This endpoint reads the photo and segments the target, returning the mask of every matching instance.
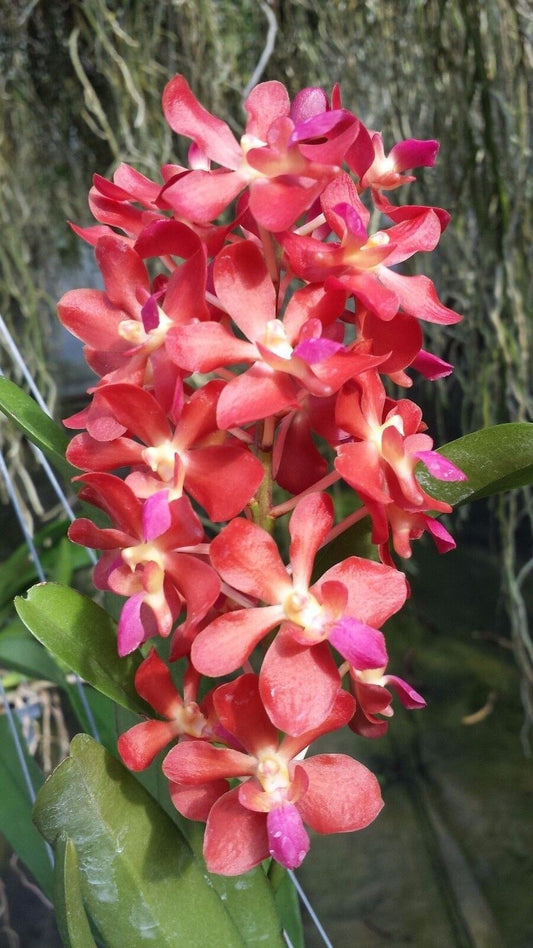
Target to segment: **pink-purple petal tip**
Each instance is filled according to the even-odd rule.
[[[436,451],[420,451],[416,453],[416,457],[425,464],[430,474],[436,478],[445,481],[452,482],[463,481],[467,480],[467,475],[446,458]]]
[[[310,847],[309,837],[303,825],[301,816],[297,808],[292,804],[288,803],[270,810],[267,816],[267,827],[270,853],[273,858],[288,869],[294,869],[300,866]]]

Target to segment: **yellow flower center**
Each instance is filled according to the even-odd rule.
[[[165,314],[161,308],[158,308],[159,318],[159,325],[146,332],[142,321],[131,319],[122,320],[119,325],[118,330],[119,336],[136,347],[142,345],[149,353],[159,348],[164,343],[167,332],[174,324],[172,320]]]
[[[122,558],[133,572],[138,565],[148,562],[154,562],[159,568],[161,581],[161,585],[164,577],[164,553],[158,548],[156,544],[150,541],[138,544],[129,548],[122,550]],[[148,590],[149,592],[156,591],[155,589]],[[153,580],[157,582],[155,575]]]
[[[394,415],[389,418],[381,425],[377,425],[372,428],[371,439],[378,449],[381,454],[382,452],[382,440],[384,431],[390,427],[395,427],[403,437],[404,435],[404,430],[403,421],[400,415]]]
[[[175,718],[179,727],[179,733],[188,735],[195,738],[200,738],[205,728],[207,722],[204,716],[195,702],[189,702],[181,707]]]
[[[315,627],[320,624],[323,612],[322,608],[316,599],[312,594],[294,591],[288,596],[283,605],[286,619],[295,624],[307,629]]]
[[[155,473],[165,482],[171,481],[174,476],[176,456],[177,452],[172,441],[167,441],[157,446],[146,448],[142,453],[144,461],[150,468]]]
[[[367,241],[360,249],[362,251],[374,249],[376,247],[380,247],[388,245],[390,243],[390,239],[389,235],[381,231],[379,231],[372,235],[371,235]]]
[[[266,793],[273,793],[278,790],[283,790],[289,787],[290,783],[290,777],[287,762],[272,751],[270,751],[258,757],[258,762],[256,770],[256,776],[262,787]]]
[[[264,346],[272,352],[284,359],[290,359],[292,356],[293,349],[287,339],[285,328],[282,322],[276,318],[268,322],[266,326],[266,331],[262,341]]]

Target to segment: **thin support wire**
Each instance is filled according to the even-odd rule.
[[[40,448],[30,442],[30,447],[34,455],[43,469],[64,511],[71,522],[75,519],[75,515],[71,506],[48,461]]]
[[[31,442],[28,442],[33,454],[44,471],[53,490],[69,520],[72,522],[75,518],[74,512],[66,496],[49,463],[41,449]],[[97,561],[97,557],[93,549],[86,548],[89,558],[94,565]],[[0,377],[5,377],[5,374],[0,367]]]
[[[326,948],[334,948],[334,947],[323,927],[314,910],[312,905],[297,878],[293,870],[288,870],[288,874],[303,904],[311,918]]]
[[[22,373],[36,402],[44,413],[51,417],[51,413],[36,384],[19,350],[14,341],[2,316],[0,314],[0,331],[7,350],[13,361]],[[61,486],[58,481],[50,465],[41,450],[30,442],[31,448],[46,474],[49,481],[64,510],[71,521],[75,519],[74,513]],[[89,554],[93,562],[97,561],[93,550],[88,550]],[[6,375],[0,367],[0,376]]]
[[[82,681],[77,674],[75,677],[75,682],[84,711],[88,721],[90,731],[95,740],[101,743],[100,734],[85,692]]]
[[[16,345],[2,316],[0,314],[0,331],[2,335],[5,346],[13,361],[21,371],[33,395],[39,406],[47,415],[51,416],[51,413],[37,386],[34,381],[31,374]]]
[[[22,373],[38,405],[50,417],[50,411],[32,377],[30,372],[3,319],[0,314],[0,331],[7,349],[13,360]],[[64,510],[71,521],[75,520],[75,515],[62,488],[57,479],[49,463],[41,450],[30,442],[30,446],[46,474],[50,483]],[[93,563],[97,563],[97,558],[93,550],[88,549],[89,557]],[[0,375],[4,377],[4,373],[0,367]]]

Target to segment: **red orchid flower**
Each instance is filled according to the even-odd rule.
[[[209,870],[236,876],[271,856],[289,869],[300,865],[309,848],[308,827],[319,833],[355,831],[371,823],[383,804],[376,779],[360,763],[340,753],[305,758],[306,748],[317,738],[346,725],[359,734],[375,738],[386,731],[394,691],[404,707],[421,708],[425,700],[401,678],[386,674],[387,652],[382,627],[405,603],[409,588],[392,555],[410,556],[412,541],[429,531],[442,552],[455,543],[432,513],[448,512],[451,506],[426,494],[416,476],[419,463],[440,480],[459,480],[465,476],[434,449],[419,408],[412,400],[388,398],[382,377],[409,387],[409,368],[439,379],[453,367],[424,350],[420,320],[450,325],[462,317],[441,303],[430,279],[397,273],[397,264],[435,248],[450,217],[442,208],[390,203],[387,193],[412,179],[409,169],[434,164],[438,142],[409,139],[385,152],[382,139],[341,106],[340,90],[303,89],[292,101],[281,82],[263,82],[248,95],[246,131],[238,141],[229,126],[203,108],[182,76],[175,76],[163,91],[163,109],[171,129],[190,138],[187,166],[166,164],[157,183],[123,163],[110,181],[95,175],[89,201],[97,226],[73,229],[94,248],[105,290],[71,290],[59,303],[61,322],[85,343],[87,360],[98,377],[89,406],[65,423],[81,429],[68,450],[68,459],[83,469],[81,497],[107,514],[109,527],[80,517],[69,530],[73,541],[104,551],[94,573],[95,586],[125,597],[118,625],[118,652],[125,656],[153,636],[173,634],[167,662],[152,649],[134,678],[137,691],[155,712],[119,737],[119,752],[129,768],[142,771],[171,742],[163,767],[176,810],[188,818],[207,821],[203,850]],[[314,564],[320,549],[368,514],[381,562],[350,555],[321,574]],[[333,500],[323,491],[342,478],[356,493],[356,510],[334,526]],[[276,535],[289,508],[289,563],[283,561]],[[202,506],[211,524],[229,521],[209,543],[195,505]],[[183,695],[174,684],[169,663],[186,659]],[[234,679],[213,685],[201,702],[202,675]],[[374,232],[370,223],[377,212],[393,222]],[[278,501],[274,486],[295,495]],[[214,221],[235,202],[223,225]]]
[[[427,140],[407,139],[398,143],[385,155],[382,134],[373,131],[370,135],[374,154],[372,164],[368,167],[368,158],[366,152],[361,153],[356,144],[349,151],[346,157],[347,165],[360,177],[359,186],[361,190],[369,187],[388,190],[397,188],[404,184],[415,180],[415,176],[403,174],[406,170],[421,167],[433,167],[439,150],[439,142],[435,140]]]
[[[86,344],[85,355],[88,363],[101,380],[100,385],[109,382],[127,382],[140,386],[153,383],[165,404],[169,404],[179,374],[165,352],[166,337],[170,327],[207,318],[209,314],[204,298],[207,274],[205,249],[199,238],[189,227],[177,221],[156,221],[142,232],[134,246],[126,239],[115,234],[100,237],[96,242],[95,255],[104,280],[105,290],[73,290],[66,293],[58,303],[58,318],[70,332]],[[144,260],[152,256],[162,256],[166,266],[171,262],[173,271],[151,286]],[[90,427],[94,411],[90,408],[67,421],[69,427]]]
[[[376,738],[384,735],[388,728],[388,722],[382,718],[389,718],[393,715],[392,702],[392,695],[387,686],[391,686],[397,694],[403,706],[408,709],[420,709],[425,707],[426,701],[406,682],[397,676],[386,674],[384,668],[361,671],[350,669],[351,690],[356,700],[356,710],[348,726],[356,733],[367,738]]]
[[[243,750],[213,746],[203,741],[185,741],[168,752],[162,769],[171,782],[170,791],[175,806],[185,817],[203,810],[207,819],[203,853],[209,871],[233,875],[248,871],[270,855],[287,868],[297,868],[310,848],[304,822],[318,833],[348,832],[363,828],[375,819],[383,805],[377,780],[362,764],[342,754],[323,754],[301,761],[299,755],[315,739],[346,724],[353,712],[353,699],[345,692],[340,692],[327,718],[316,728],[295,737],[279,738],[262,705],[257,676],[248,674],[214,690],[213,701],[221,725],[238,740]],[[212,797],[218,793],[221,780],[225,781],[225,789],[212,804]],[[227,780],[239,778],[240,784],[230,791]]]
[[[184,693],[182,698],[173,682],[169,668],[152,647],[147,657],[138,667],[135,677],[135,690],[164,720],[152,718],[140,722],[121,735],[118,740],[118,750],[125,765],[131,770],[138,771],[146,769],[153,761],[156,755],[171,742],[184,735],[191,738],[212,738],[213,731],[208,719],[197,702],[199,675],[190,664],[184,676]]]
[[[266,531],[244,519],[235,519],[212,541],[210,548],[211,562],[223,580],[232,587],[266,605],[235,610],[220,616],[199,632],[192,645],[191,659],[200,672],[214,677],[232,672],[244,664],[257,644],[271,631],[282,625],[263,661],[260,678],[263,701],[272,721],[287,733],[296,734],[315,726],[330,711],[340,686],[340,679],[328,642],[353,666],[360,669],[382,666],[386,661],[384,637],[377,628],[404,604],[407,593],[405,577],[396,570],[356,557],[351,557],[328,570],[317,583],[311,584],[314,556],[325,541],[333,522],[332,502],[328,494],[305,495],[298,503],[290,520],[290,571],[283,565],[276,543]]]
[[[344,310],[346,291],[341,286],[305,287],[297,290],[289,301],[283,319],[277,319],[277,294],[261,252],[254,243],[242,241],[225,248],[218,256],[214,268],[214,283],[218,299],[245,339],[239,338],[222,322],[206,322],[170,331],[167,342],[169,353],[181,370],[206,373],[239,362],[252,363],[252,367],[231,380],[222,393],[217,408],[218,425],[225,430],[298,407],[300,391],[323,396],[331,395],[348,379],[383,360],[367,353],[367,345],[356,343],[346,347],[328,334],[328,328]]]
[[[125,479],[138,498],[145,498],[167,488],[169,501],[180,498],[184,490],[203,506],[212,521],[228,520],[238,515],[252,499],[264,476],[263,466],[245,445],[218,429],[216,421],[217,402],[226,383],[212,380],[183,403],[183,398],[175,401],[169,416],[152,393],[131,384],[109,384],[98,390],[95,397],[107,405],[111,416],[128,434],[106,440],[98,440],[88,434],[77,435],[70,443],[67,453],[68,460],[80,469],[109,471],[132,465],[136,468]],[[214,469],[219,473],[219,478],[213,478]]]
[[[87,227],[81,227],[70,222],[71,229],[93,247],[102,236],[116,236],[113,226],[122,230],[131,245],[155,225],[169,223],[168,207],[162,195],[167,184],[189,170],[179,165],[168,164],[161,167],[162,182],[158,183],[150,180],[128,164],[121,163],[114,173],[112,182],[99,175],[94,175],[92,188],[89,193],[89,206],[93,215],[99,224]],[[210,255],[215,254],[221,249],[228,234],[235,225],[235,220],[226,225],[200,224],[190,221],[183,221],[198,237]],[[173,220],[181,224],[181,218],[174,216]]]
[[[248,119],[245,132],[239,143],[227,124],[212,115],[198,102],[183,76],[177,75],[167,85],[163,94],[163,109],[168,123],[174,131],[193,140],[196,169],[177,176],[164,190],[162,196],[175,213],[190,220],[204,223],[216,219],[246,186],[249,190],[249,210],[260,225],[274,232],[286,229],[313,204],[327,182],[339,172],[345,153],[358,134],[359,121],[345,109],[330,110],[324,93],[320,90],[307,90],[311,94],[299,99],[292,117],[289,96],[284,86],[276,81],[261,83],[252,90],[245,103]],[[211,160],[221,166],[213,170],[208,167]]]
[[[392,319],[399,309],[417,318],[441,324],[451,324],[459,321],[462,316],[440,303],[433,284],[425,275],[407,276],[396,272],[393,267],[411,257],[417,252],[433,250],[439,241],[442,228],[441,219],[433,208],[420,208],[418,215],[404,218],[388,229],[369,234],[367,228],[370,215],[358,194],[356,186],[350,177],[343,173],[327,186],[321,196],[322,207],[329,227],[339,238],[339,242],[329,242],[288,231],[279,236],[291,269],[295,275],[309,282],[323,282],[330,276],[335,276],[362,305],[384,320]]]
[[[391,566],[395,565],[389,549],[389,539],[391,539],[394,550],[401,558],[410,558],[412,554],[411,542],[420,539],[427,531],[431,536],[439,553],[446,553],[456,548],[455,541],[443,524],[428,513],[399,506],[395,503],[379,504],[365,497],[365,505],[372,519],[372,542],[377,545],[381,562]],[[435,509],[437,501],[432,498],[429,509]]]
[[[204,552],[204,530],[186,497],[168,503],[167,491],[161,491],[142,502],[120,478],[107,473],[93,472],[78,478],[86,483],[79,496],[105,511],[115,526],[102,529],[86,518],[75,519],[69,530],[70,539],[85,546],[106,551],[95,568],[94,579],[97,588],[109,589],[129,598],[122,609],[118,627],[118,650],[120,655],[128,654],[153,635],[168,636],[185,602],[187,610],[186,627],[193,626],[201,620],[218,597],[221,585],[212,567],[197,556],[194,552]]]
[[[343,388],[337,399],[336,418],[338,425],[354,439],[338,446],[335,464],[337,472],[364,498],[379,504],[394,503],[409,510],[450,512],[450,505],[426,494],[416,479],[415,469],[420,460],[434,477],[447,481],[465,480],[465,474],[439,453],[433,450],[433,440],[423,432],[425,427],[419,407],[408,399],[392,400],[387,397],[383,384],[377,372],[370,371],[361,375]]]

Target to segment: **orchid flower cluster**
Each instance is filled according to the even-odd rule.
[[[87,362],[98,378],[88,406],[65,423],[78,431],[68,448],[67,459],[82,472],[80,497],[107,514],[109,527],[81,517],[70,527],[71,540],[103,552],[93,574],[96,587],[125,597],[117,629],[120,656],[144,648],[135,688],[155,713],[119,737],[119,753],[129,769],[142,770],[170,743],[162,764],[174,805],[182,816],[206,822],[204,853],[209,871],[236,876],[272,857],[288,869],[299,866],[310,847],[306,826],[318,833],[350,832],[367,826],[383,807],[378,780],[365,766],[345,754],[306,753],[316,739],[344,726],[370,739],[386,732],[394,692],[406,708],[422,708],[425,700],[406,682],[387,672],[388,656],[381,626],[405,604],[409,586],[394,557],[410,557],[412,541],[429,531],[441,552],[455,544],[435,515],[452,508],[424,492],[414,473],[421,462],[436,479],[459,480],[465,475],[434,450],[417,404],[387,395],[387,385],[410,387],[408,367],[433,380],[447,375],[453,367],[423,349],[422,320],[449,326],[462,318],[440,301],[428,277],[398,274],[396,265],[436,246],[450,216],[438,207],[391,203],[386,195],[414,179],[407,170],[435,164],[437,141],[406,140],[385,153],[382,138],[341,105],[340,90],[303,89],[292,101],[279,81],[261,82],[246,99],[247,126],[241,139],[201,106],[182,76],[173,77],[163,92],[163,111],[171,130],[191,140],[187,166],[166,164],[157,183],[123,163],[110,181],[96,175],[88,200],[97,225],[72,229],[94,247],[105,289],[72,289],[59,301],[59,320],[84,343]],[[376,560],[351,554],[318,576],[314,561],[321,549],[363,517],[370,517]],[[352,491],[354,511],[336,524],[331,488],[339,481]],[[170,640],[167,651],[143,645],[159,637]],[[171,670],[180,667],[182,687]]]

